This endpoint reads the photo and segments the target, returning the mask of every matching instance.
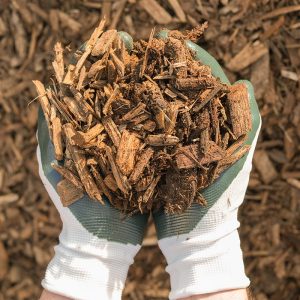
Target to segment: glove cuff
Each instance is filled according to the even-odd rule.
[[[129,266],[133,261],[133,255],[129,260],[129,255],[125,253],[121,254],[124,250],[124,246],[117,243],[105,241],[107,251],[106,255],[100,255],[96,256],[89,253],[78,251],[67,247],[61,243],[55,247],[55,255],[49,264],[46,271],[45,277],[42,282],[42,286],[47,290],[73,299],[88,300],[99,299],[120,300],[122,292],[125,282]],[[112,255],[109,254],[111,250]],[[116,254],[118,253],[120,258]],[[128,259],[124,259],[126,256]]]
[[[167,242],[165,239],[159,242],[160,246],[168,261],[167,271],[170,275],[171,283],[171,287],[170,300],[196,295],[241,288],[245,288],[251,284],[244,271],[244,265],[240,245],[240,241],[237,230],[234,231],[214,242],[210,242],[206,244],[201,243],[195,238],[191,238],[181,242],[177,241],[178,248],[166,249]],[[172,258],[170,262],[168,259],[168,252],[172,252]]]

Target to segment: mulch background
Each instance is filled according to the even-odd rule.
[[[110,26],[127,31],[135,38],[148,39],[152,27],[178,29],[190,28],[204,21],[209,21],[209,27],[200,44],[218,59],[231,81],[242,78],[251,80],[254,86],[263,121],[262,130],[254,161],[254,166],[245,202],[240,210],[240,231],[247,272],[251,279],[253,292],[257,299],[288,300],[300,299],[300,158],[299,154],[300,122],[300,4],[298,0],[178,0],[184,14],[172,5],[175,1],[157,1],[161,6],[154,10],[152,1],[139,0],[101,1],[96,2],[75,0],[64,1],[10,0],[0,0],[0,9],[0,300],[37,299],[41,292],[40,281],[53,252],[61,226],[58,215],[50,201],[37,173],[36,146],[37,101],[31,101],[37,96],[30,80],[37,79],[48,81],[51,71],[52,49],[55,42],[60,40],[67,48],[66,53],[77,48],[89,35],[101,16],[106,15]],[[164,270],[166,263],[155,242],[153,226],[150,226],[145,245],[136,257],[135,264],[130,268],[123,299],[141,300],[146,299],[167,299],[169,288],[169,276]],[[162,18],[161,13],[168,15]]]

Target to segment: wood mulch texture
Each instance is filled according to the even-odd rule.
[[[247,195],[240,212],[241,227],[240,231],[247,273],[251,279],[253,292],[258,300],[299,299],[300,289],[300,213],[300,168],[299,149],[300,127],[300,91],[299,87],[300,65],[300,26],[299,15],[300,7],[298,1],[278,0],[237,1],[222,0],[160,1],[156,0],[84,1],[48,1],[2,0],[0,8],[0,223],[0,299],[36,299],[41,292],[40,281],[53,252],[61,226],[56,212],[38,176],[35,154],[36,146],[37,101],[32,101],[37,95],[31,81],[37,79],[45,82],[51,70],[52,50],[57,41],[62,41],[62,46],[72,50],[78,48],[80,41],[87,40],[99,20],[99,16],[106,16],[108,21],[107,29],[127,30],[136,39],[148,39],[152,28],[189,29],[208,20],[209,26],[200,44],[219,60],[232,83],[239,78],[249,79],[253,83],[260,108],[263,122]],[[166,299],[169,291],[169,279],[164,270],[166,264],[157,247],[152,225],[142,247],[136,258],[136,263],[130,268],[123,299]]]

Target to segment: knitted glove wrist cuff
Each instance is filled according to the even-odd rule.
[[[72,249],[67,248],[61,244],[55,247],[55,255],[49,264],[46,271],[45,277],[42,282],[42,286],[47,290],[73,299],[88,300],[104,299],[117,300],[121,299],[121,296],[130,263],[126,260],[122,261],[111,258],[107,255],[106,257],[96,256],[81,252],[77,252]]]
[[[172,261],[168,261],[168,265],[167,270],[170,275],[171,283],[171,288],[170,299],[176,299],[190,296],[240,288],[246,288],[250,283],[244,271],[244,265],[240,245],[240,241],[237,230],[236,230],[220,239],[215,242],[211,242],[205,245],[201,244],[197,247],[189,247],[187,251],[183,251],[182,247],[178,250],[178,255],[176,258],[176,249],[172,249]],[[188,243],[193,243],[193,237],[185,242]],[[169,251],[165,249],[164,253]]]

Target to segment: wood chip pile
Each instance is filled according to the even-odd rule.
[[[163,206],[168,213],[182,212],[194,202],[205,204],[201,191],[212,183],[226,169],[239,159],[249,150],[249,146],[243,146],[251,126],[251,116],[247,88],[242,84],[231,86],[225,85],[212,75],[211,68],[193,59],[194,53],[185,46],[185,40],[197,41],[202,34],[207,24],[200,25],[184,34],[178,31],[170,31],[167,39],[155,38],[153,29],[148,42],[141,40],[135,42],[131,51],[127,51],[121,37],[115,29],[104,31],[104,19],[94,31],[82,51],[78,50],[74,55],[77,63],[64,65],[63,50],[59,42],[55,46],[55,59],[52,63],[55,75],[52,85],[47,89],[40,81],[34,81],[55,150],[55,158],[60,163],[51,166],[64,177],[58,184],[57,189],[65,206],[69,205],[82,197],[85,191],[91,199],[104,203],[103,196],[107,197],[113,206],[125,212],[145,212]]]

